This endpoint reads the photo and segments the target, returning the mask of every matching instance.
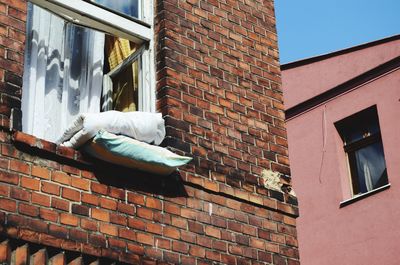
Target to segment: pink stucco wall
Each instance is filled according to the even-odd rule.
[[[400,39],[394,41],[373,46],[355,51],[350,54],[344,54],[310,64],[283,71],[282,76],[283,88],[290,88],[292,93],[285,93],[285,106],[287,109],[323,92],[381,64],[400,55]]]
[[[298,196],[300,208],[300,217],[298,221],[298,233],[301,264],[306,265],[358,265],[392,265],[400,264],[400,121],[400,69],[383,76],[352,91],[287,121],[290,160],[295,192]],[[377,106],[386,162],[390,188],[339,209],[340,202],[351,198],[350,187],[350,181],[347,169],[347,163],[342,142],[334,126],[335,122],[373,105]],[[285,98],[292,103],[304,101],[303,87],[309,97],[313,92],[304,87],[285,85],[284,90]],[[300,85],[309,82],[309,76],[299,76]],[[351,62],[350,57],[342,60]]]

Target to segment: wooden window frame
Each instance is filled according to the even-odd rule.
[[[355,155],[356,151],[376,143],[380,143],[383,147],[382,139],[380,130],[379,119],[377,110],[376,105],[370,107],[360,111],[339,121],[334,124],[338,132],[344,143],[343,147],[346,154],[350,180],[351,180],[352,196],[354,198],[361,195],[365,193],[369,193],[377,189],[381,189],[381,186],[378,187],[366,192],[360,193],[359,181],[360,179],[357,168],[358,167],[357,162]],[[364,134],[361,139],[355,140],[349,143],[345,141],[347,136],[348,130],[347,126],[352,126],[354,124],[359,124],[361,120],[362,122],[366,122],[366,117],[370,118],[370,114],[374,116],[372,118],[377,120],[371,120],[371,125],[375,124],[378,130],[373,133],[369,131]],[[384,152],[382,153],[384,160],[385,160]],[[384,186],[389,184],[388,181]],[[386,160],[385,165],[386,167]]]

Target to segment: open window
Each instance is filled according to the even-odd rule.
[[[109,110],[130,111],[137,110],[155,112],[153,34],[153,1],[133,0],[116,1],[106,0],[46,0],[31,0],[28,6],[27,31],[22,102],[22,128],[25,132],[50,141],[55,141],[78,115],[85,112],[97,112]]]
[[[352,185],[353,196],[355,196],[372,191],[388,184],[388,179],[384,154],[376,106],[372,106],[346,118],[334,124],[335,125],[344,143],[344,150],[347,156]]]

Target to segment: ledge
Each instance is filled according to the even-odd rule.
[[[67,252],[71,257],[75,254],[81,254],[88,255],[92,257],[105,258],[117,261],[124,262],[124,264],[137,264],[142,261],[146,264],[151,264],[155,265],[156,263],[155,257],[148,257],[132,252],[128,252],[122,249],[99,246],[88,242],[82,242],[82,240],[74,240],[62,238],[52,235],[47,231],[39,232],[32,229],[27,225],[5,225],[4,220],[0,220],[0,237],[4,238],[8,238],[12,240],[19,240],[26,244],[35,244],[40,245],[43,247],[49,247],[58,249]]]
[[[91,166],[92,164],[91,162],[83,158],[82,153],[74,149],[68,147],[57,145],[56,144],[36,137],[19,131],[12,132],[12,140],[14,143],[27,146],[55,156],[64,159],[71,160],[78,163],[82,164],[86,166]]]
[[[365,193],[362,194],[354,197],[350,199],[340,202],[340,208],[344,207],[351,204],[368,197],[385,190],[389,188],[390,188],[391,184],[390,183],[383,186]]]
[[[252,192],[247,190],[241,189],[222,183],[207,179],[202,177],[189,174],[189,177],[184,178],[184,185],[195,187],[198,189],[202,189],[208,193],[217,194],[250,204],[259,207],[279,212],[295,218],[299,216],[299,213],[297,203],[297,198],[286,193],[278,191],[266,189],[265,187],[259,187]],[[12,140],[15,144],[30,150],[35,156],[47,158],[47,159],[68,161],[72,166],[79,167],[84,167],[93,169],[93,163],[89,160],[85,159],[79,151],[68,147],[56,145],[56,144],[19,131],[14,131],[12,134]],[[184,168],[181,173],[185,172]]]

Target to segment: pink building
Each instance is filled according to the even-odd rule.
[[[324,55],[287,64],[282,66],[283,87],[285,100],[290,160],[295,192],[298,196],[300,208],[300,217],[298,221],[298,234],[301,265],[319,265],[342,264],[385,265],[400,264],[400,230],[399,226],[400,214],[400,72],[400,35]]]

